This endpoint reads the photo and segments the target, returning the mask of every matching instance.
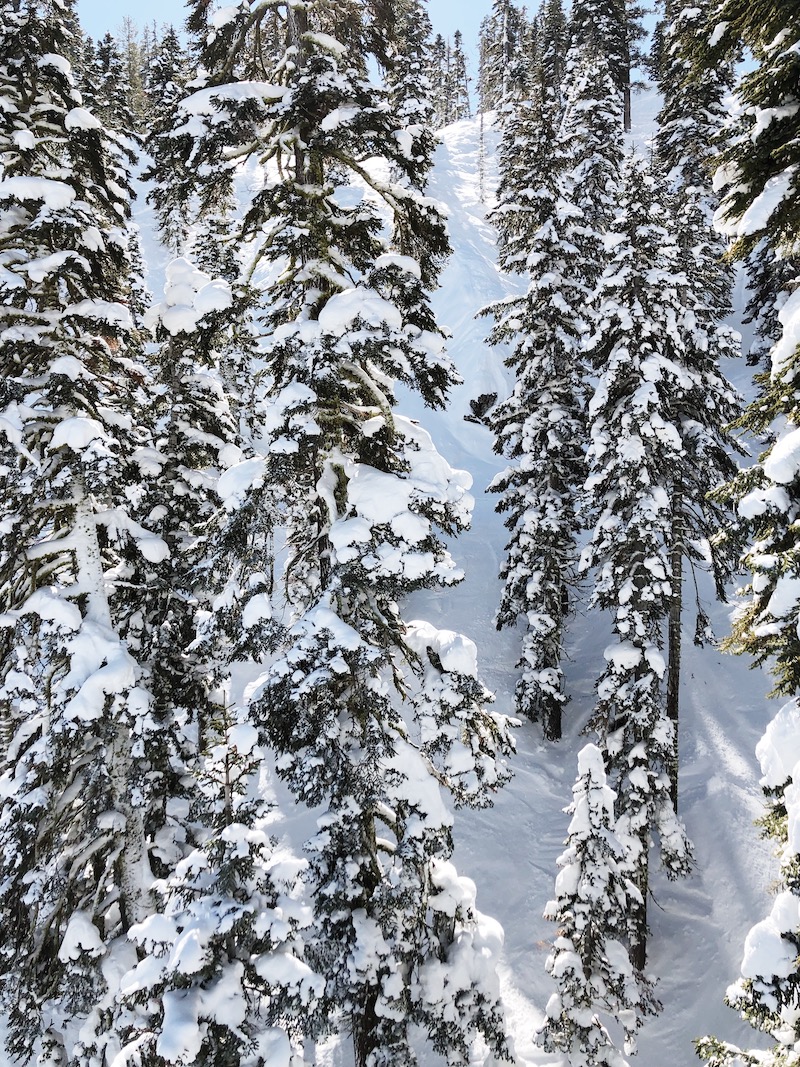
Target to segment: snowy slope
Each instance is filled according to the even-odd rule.
[[[643,1028],[635,1063],[645,1067],[682,1067],[697,1063],[691,1039],[708,1032],[753,1044],[753,1034],[722,1001],[726,986],[737,976],[745,932],[762,915],[777,868],[753,821],[763,812],[754,747],[777,706],[765,698],[770,680],[745,662],[710,648],[696,649],[688,637],[684,649],[681,812],[696,848],[697,866],[694,878],[675,884],[656,874],[649,911],[652,930],[649,965],[664,1011]],[[464,380],[444,413],[416,412],[450,462],[473,473],[476,503],[473,527],[453,548],[468,577],[456,591],[420,599],[419,612],[441,625],[462,629],[478,642],[483,677],[496,693],[499,710],[510,712],[519,637],[494,631],[493,618],[501,588],[496,578],[506,533],[484,489],[503,461],[492,453],[492,435],[464,418],[470,399],[484,392],[502,392],[506,374],[500,353],[484,344],[490,321],[474,317],[480,307],[511,292],[518,281],[501,276],[494,262],[493,234],[478,193],[478,121],[466,121],[445,129],[430,192],[447,205],[453,254],[435,301],[440,320],[454,334],[449,348]],[[537,726],[520,727],[514,777],[489,811],[460,813],[456,823],[457,865],[478,883],[478,906],[501,921],[506,935],[503,981],[510,1022],[521,1060],[553,1062],[533,1046],[532,1034],[554,986],[543,968],[554,927],[540,917],[551,891],[568,819],[561,810],[570,802],[578,751],[589,738],[580,732],[592,708],[594,680],[601,670],[609,629],[605,620],[582,611],[572,624],[567,675],[572,701],[566,713],[566,738],[556,747],[543,747]],[[659,101],[647,92],[635,100],[634,139],[642,145],[651,130]],[[496,181],[496,133],[487,129],[486,174],[487,200]],[[744,393],[748,390],[751,372],[741,359],[725,370]],[[717,636],[726,635],[731,604],[710,606]],[[714,590],[701,580],[701,595],[711,605]]]
[[[687,639],[684,650],[681,813],[697,849],[695,877],[675,885],[656,874],[650,910],[652,931],[649,968],[664,1010],[642,1029],[638,1067],[688,1067],[696,1062],[691,1039],[708,1032],[753,1044],[752,1034],[722,1002],[725,988],[737,976],[745,932],[762,915],[777,868],[753,823],[762,809],[754,747],[776,707],[764,698],[770,682],[762,673],[749,671],[748,664],[710,648],[696,649]],[[451,464],[467,469],[474,478],[475,511],[472,529],[454,544],[454,554],[468,576],[457,589],[418,594],[408,613],[469,634],[478,643],[483,680],[496,692],[498,710],[511,712],[519,636],[495,630],[493,619],[500,595],[499,570],[507,533],[485,488],[504,462],[492,452],[492,437],[485,428],[464,420],[471,399],[490,391],[502,396],[509,385],[501,354],[484,343],[491,320],[474,317],[480,308],[515,291],[520,281],[503,276],[495,265],[494,234],[479,195],[479,125],[474,119],[445,129],[429,193],[447,206],[453,252],[434,302],[440,322],[453,334],[449,348],[463,379],[444,412],[425,411],[411,395],[401,395],[401,411],[421,420]],[[556,746],[543,746],[537,726],[521,725],[513,778],[488,811],[458,813],[455,834],[457,867],[478,883],[478,907],[502,922],[506,937],[502,979],[510,1026],[521,1062],[554,1062],[533,1046],[532,1036],[554,987],[543,967],[555,929],[541,915],[550,896],[568,819],[562,810],[570,801],[578,750],[590,739],[580,732],[592,709],[594,681],[601,669],[609,632],[607,620],[583,610],[572,623],[566,671],[572,699],[565,718],[566,738]],[[160,293],[167,256],[153,233],[151,212],[141,199],[138,208],[153,293]],[[644,145],[659,105],[652,93],[634,100],[634,140]],[[313,813],[298,812],[284,820],[281,831],[299,843],[313,826]],[[486,127],[486,200],[496,184],[496,133]],[[319,1050],[319,1062],[346,1067],[352,1062],[347,1040]],[[725,369],[743,392],[748,390],[751,373],[742,360]],[[729,605],[711,607],[717,636],[727,633]],[[700,589],[708,605],[713,594],[709,586]],[[423,1066],[435,1060],[422,1054]]]

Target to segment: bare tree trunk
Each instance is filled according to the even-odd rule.
[[[671,799],[676,813],[678,808],[679,774],[679,699],[681,655],[682,579],[683,558],[684,552],[682,518],[682,495],[680,486],[676,484],[673,494],[673,519],[671,533],[671,576],[672,594],[669,613],[668,628],[667,715],[673,726],[673,747],[668,766]]]
[[[649,875],[648,863],[647,834],[642,842],[642,856],[636,872],[635,882],[641,894],[641,904],[636,905],[632,923],[630,956],[633,967],[640,972],[645,969],[647,954],[647,910]]]

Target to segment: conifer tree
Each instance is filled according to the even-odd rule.
[[[746,940],[740,980],[728,990],[728,1002],[758,1031],[771,1035],[772,1047],[746,1050],[712,1036],[698,1041],[698,1054],[712,1066],[793,1064],[797,1058],[797,928],[798,864],[794,828],[797,818],[797,746],[800,735],[796,695],[800,689],[800,656],[796,624],[798,600],[797,589],[798,440],[797,325],[800,302],[793,291],[777,310],[767,286],[760,289],[767,302],[760,312],[780,325],[780,334],[771,352],[770,374],[762,377],[762,391],[740,420],[749,430],[764,433],[779,419],[782,431],[753,467],[735,478],[722,496],[737,503],[737,523],[729,525],[723,536],[745,547],[744,562],[753,575],[727,647],[737,652],[748,651],[757,663],[769,662],[776,692],[795,697],[774,718],[758,748],[768,806],[764,829],[776,840],[781,864],[780,886],[769,917],[754,926]],[[724,57],[745,44],[757,60],[738,87],[746,133],[725,145],[717,178],[724,197],[719,217],[725,231],[736,240],[734,255],[745,259],[758,249],[789,264],[797,262],[797,221],[800,204],[797,185],[797,50],[800,25],[796,11],[767,4],[746,5],[732,0],[716,10],[707,34]]]
[[[796,327],[797,301],[795,292],[781,301],[780,311],[771,301],[775,295],[761,290],[767,302],[762,313],[779,324],[782,332],[771,353],[770,375],[761,378],[761,392],[742,417],[741,425],[756,434],[765,434],[779,419],[787,426],[753,466],[739,475],[719,497],[736,504],[737,522],[727,526],[721,537],[743,551],[745,564],[754,577],[745,590],[746,598],[737,615],[728,647],[737,652],[748,651],[758,664],[771,660],[776,692],[793,696],[799,689],[798,640],[793,620],[798,601],[792,585],[796,569],[798,477],[793,455],[797,437],[798,408]],[[719,48],[737,49],[740,37],[759,59],[758,66],[744,77],[738,91],[751,128],[751,134],[728,145],[721,155],[719,176],[723,198],[718,218],[726,233],[735,239],[734,254],[743,259],[759,248],[766,259],[772,254],[788,264],[797,261],[797,243],[795,223],[800,197],[796,188],[796,116],[797,88],[792,76],[797,63],[791,47],[786,44],[797,32],[797,19],[785,23],[768,7],[748,11],[740,4],[725,5],[727,22]],[[783,195],[774,197],[776,187]]]
[[[479,39],[479,82],[478,86],[480,111],[488,111],[497,108],[508,96],[510,88],[510,77],[522,39],[523,18],[519,9],[509,0],[494,0],[490,13],[481,23]]]
[[[570,25],[571,47],[586,48],[596,54],[602,54],[608,62],[608,69],[615,87],[623,98],[623,121],[625,132],[631,129],[631,71],[641,57],[637,46],[644,33],[640,22],[642,11],[638,6],[625,0],[576,0],[572,7]]]
[[[0,6],[0,94],[5,102],[0,133],[0,317],[3,321],[0,426],[6,442],[0,578],[2,593],[2,662],[0,682],[3,730],[0,850],[3,997],[10,1023],[10,1049],[26,1057],[47,1029],[46,1044],[55,1057],[67,1054],[59,1042],[105,993],[104,966],[116,942],[150,907],[146,825],[156,801],[149,789],[148,745],[153,727],[147,673],[120,638],[127,604],[111,594],[127,558],[163,559],[165,542],[135,521],[131,502],[141,475],[135,456],[143,438],[135,414],[147,399],[128,307],[130,267],[126,229],[130,196],[116,143],[82,104],[64,57],[75,12],[69,2],[25,4],[7,0]]]
[[[690,288],[663,198],[640,160],[628,163],[625,191],[613,241],[616,252],[601,282],[598,316],[589,349],[600,379],[589,408],[590,436],[587,503],[595,525],[581,565],[596,569],[594,603],[614,613],[615,642],[605,651],[607,666],[599,681],[595,720],[618,797],[620,830],[634,842],[636,878],[643,904],[631,914],[630,940],[636,969],[644,966],[650,833],[658,832],[666,872],[673,877],[687,872],[690,856],[688,844],[676,818],[670,779],[675,757],[674,725],[667,717],[661,688],[666,668],[663,655],[664,626],[670,612],[675,509],[682,515],[684,544],[709,538],[720,517],[715,507],[704,503],[709,467],[716,472],[729,469],[722,426],[732,412],[731,389],[719,374],[717,358],[727,336],[704,320],[705,309]]]
[[[594,291],[607,261],[605,237],[612,227],[619,199],[623,156],[623,112],[621,99],[614,86],[604,53],[592,46],[572,45],[565,60],[564,95],[564,112],[558,132],[559,151],[563,159],[563,187],[565,197],[580,214],[582,225],[574,229],[573,239],[579,252],[576,262],[584,282],[590,292]]]
[[[144,180],[153,183],[146,200],[153,205],[164,245],[176,256],[187,251],[190,222],[194,207],[191,196],[193,185],[185,160],[191,140],[188,134],[179,132],[180,122],[177,109],[180,101],[186,94],[186,86],[190,77],[189,59],[172,26],[164,34],[154,51],[145,85],[148,128],[145,146],[153,161],[143,172]]]
[[[544,916],[560,925],[547,966],[559,988],[547,1004],[544,1023],[535,1040],[548,1052],[565,1053],[571,1067],[623,1067],[626,1063],[606,1027],[610,1021],[624,1029],[626,1053],[635,1051],[635,1035],[644,1014],[657,1008],[650,986],[633,970],[627,948],[626,914],[641,901],[629,865],[628,847],[615,833],[615,794],[607,785],[602,752],[590,743],[578,754],[578,778],[573,788],[573,801],[567,811],[571,816],[566,848],[558,860],[560,871],[555,884],[556,897],[548,903]]]
[[[217,721],[206,730],[206,751],[196,781],[192,807],[203,830],[203,844],[189,853],[157,887],[160,910],[131,929],[129,936],[139,947],[144,958],[122,978],[115,1021],[116,1041],[122,1046],[115,1062],[162,1066],[179,1062],[210,1066],[224,1062],[288,1062],[294,1052],[300,1058],[308,1017],[313,1016],[322,984],[303,960],[303,937],[312,916],[302,900],[301,863],[267,835],[268,806],[257,798],[263,787],[259,779],[263,756],[256,744],[257,732],[250,723],[233,721],[229,710],[221,707]]]
[[[393,381],[401,381],[438,406],[453,376],[426,296],[447,247],[441,220],[432,202],[418,196],[426,168],[404,150],[408,140],[349,45],[367,34],[354,20],[336,28],[324,3],[285,9],[289,50],[262,74],[257,44],[259,19],[272,13],[266,1],[240,11],[205,37],[208,83],[182,106],[206,125],[192,162],[250,156],[279,165],[245,211],[244,232],[256,240],[255,262],[266,268],[280,262],[262,299],[269,373],[264,385],[272,422],[263,464],[253,472],[279,509],[287,548],[285,573],[274,609],[290,623],[252,697],[250,712],[264,739],[278,754],[278,770],[299,802],[324,806],[319,831],[309,843],[309,883],[315,906],[306,959],[325,981],[318,1027],[346,1026],[353,1036],[357,1064],[376,1065],[410,1057],[410,1027],[417,1026],[454,1062],[467,1062],[476,1035],[482,1034],[496,1055],[508,1054],[486,928],[467,895],[459,912],[451,902],[464,888],[450,865],[450,817],[435,787],[426,802],[419,783],[437,780],[462,803],[484,803],[506,774],[498,757],[508,747],[507,722],[487,710],[471,643],[459,635],[403,619],[397,602],[412,589],[451,584],[459,576],[435,529],[461,529],[467,516],[464,477],[448,468],[421,427],[394,411]],[[336,191],[366,183],[372,198],[341,199]],[[214,174],[205,168],[204,206],[220,193]],[[205,8],[199,3],[189,18],[192,31],[202,37]],[[364,163],[383,156],[391,178],[379,178]],[[465,953],[475,969],[468,989],[460,984]],[[386,229],[372,197],[381,202],[390,222]],[[374,51],[381,60],[389,53],[385,40]]]
[[[460,121],[471,117],[471,108],[466,58],[463,46],[463,36],[457,29],[454,33],[449,66],[449,109],[451,117],[449,121]]]
[[[551,155],[552,173],[546,187],[538,191],[537,215],[544,220],[534,236],[526,264],[531,279],[526,296],[488,309],[499,320],[489,340],[514,345],[506,363],[516,371],[513,394],[492,412],[491,425],[496,435],[495,450],[517,462],[495,478],[490,489],[501,494],[498,510],[509,514],[505,524],[512,533],[501,575],[506,581],[497,617],[498,628],[526,620],[521,661],[522,672],[516,687],[516,707],[520,714],[542,723],[545,737],[551,740],[561,738],[561,710],[566,698],[561,667],[563,623],[569,607],[569,588],[575,582],[577,518],[573,498],[584,477],[581,443],[584,437],[582,369],[582,336],[586,328],[584,315],[588,294],[580,282],[573,232],[580,219],[560,194],[559,167]]]
[[[659,80],[664,102],[659,117],[659,129],[656,139],[656,157],[674,199],[676,234],[682,253],[681,264],[692,292],[705,294],[697,312],[696,363],[704,359],[699,349],[710,335],[721,339],[728,353],[736,352],[731,336],[720,328],[720,321],[730,310],[731,271],[723,262],[725,247],[712,225],[718,202],[711,188],[711,157],[726,116],[724,101],[731,89],[733,78],[731,64],[717,64],[711,69],[702,69],[693,59],[704,22],[704,7],[681,6],[675,2],[667,7],[667,24],[664,28]],[[685,560],[692,564],[691,541],[684,530],[687,506],[682,497],[687,490],[690,498],[702,498],[703,489],[695,477],[693,486],[687,488],[677,479],[672,491],[673,524],[671,556],[672,605],[670,610],[668,650],[667,711],[675,729],[675,754],[671,771],[673,804],[678,805],[678,739],[683,577]],[[718,545],[712,555],[716,570],[717,596],[724,598],[723,580],[735,569],[735,554]],[[724,441],[720,438],[720,454],[713,467],[718,478],[726,481],[735,471],[734,464],[724,460]],[[729,404],[727,417],[722,410],[717,417],[729,423],[736,411]],[[701,634],[706,613],[697,611]]]

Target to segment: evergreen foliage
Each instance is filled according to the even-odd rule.
[[[324,982],[320,1014],[306,1021],[312,1037],[344,1024],[352,1031],[357,1062],[370,1065],[410,1056],[410,1028],[418,1025],[453,1062],[466,1062],[479,1032],[497,1056],[508,1055],[485,922],[468,902],[450,865],[450,817],[439,795],[437,781],[461,803],[482,804],[506,775],[499,756],[509,748],[508,723],[484,708],[488,695],[476,676],[473,646],[459,635],[403,620],[397,601],[414,589],[451,584],[460,577],[436,531],[464,528],[469,504],[464,476],[446,466],[423,429],[394,411],[394,381],[419,390],[428,404],[439,406],[453,377],[427,298],[448,243],[435,204],[419,195],[430,163],[424,152],[407,151],[410,141],[347,43],[368,34],[375,56],[390,68],[392,40],[375,41],[379,20],[366,27],[348,23],[346,38],[337,40],[323,4],[288,10],[289,47],[251,93],[246,80],[265,56],[249,53],[261,18],[272,16],[265,2],[235,15],[207,36],[202,59],[210,80],[181,106],[203,124],[191,162],[254,154],[277,175],[254,194],[244,217],[244,234],[254,237],[254,262],[272,278],[262,299],[268,373],[262,382],[272,421],[258,484],[268,484],[287,545],[284,579],[274,607],[290,624],[251,699],[251,716],[277,757],[278,770],[299,802],[324,806],[319,833],[307,844],[315,920],[307,938],[307,960]],[[212,173],[200,197],[205,212],[226,184]],[[388,179],[375,176],[364,162],[379,155],[388,163]],[[364,184],[371,200],[336,195]],[[474,963],[468,989],[462,983],[465,952]],[[201,37],[203,10],[197,6],[189,25]],[[464,906],[436,906],[457,891]],[[385,229],[376,199],[391,222]]]
[[[514,347],[506,362],[515,372],[514,393],[492,411],[490,423],[496,434],[495,450],[517,462],[495,478],[489,489],[502,494],[497,510],[508,513],[506,524],[511,534],[501,575],[505,583],[497,618],[498,628],[527,620],[515,698],[518,713],[543,723],[545,738],[554,739],[561,737],[561,712],[566,696],[561,666],[563,630],[575,577],[577,520],[575,495],[583,480],[584,388],[581,381],[583,336],[588,292],[581,283],[573,232],[580,218],[560,194],[558,177],[551,177],[546,188],[539,190],[537,208],[543,220],[525,262],[531,279],[526,296],[488,309],[498,320],[490,339],[491,343],[510,342]]]
[[[800,983],[797,956],[797,938],[800,889],[800,856],[797,839],[799,765],[797,740],[800,735],[800,710],[795,699],[784,705],[769,725],[756,750],[761,765],[767,810],[762,822],[765,836],[773,841],[780,864],[780,877],[769,914],[751,928],[746,936],[740,977],[726,992],[725,1001],[758,1032],[770,1035],[774,1043],[767,1049],[744,1049],[707,1035],[696,1042],[697,1054],[711,1067],[789,1067],[797,1062],[797,1043],[800,1036],[796,1008]]]
[[[615,89],[604,53],[587,46],[573,44],[566,57],[563,89],[564,111],[558,134],[564,194],[581,218],[582,225],[573,229],[573,240],[579,253],[576,259],[577,269],[590,292],[594,291],[608,259],[604,238],[612,228],[619,198],[623,153],[622,130],[622,100]]]
[[[85,1015],[104,993],[103,962],[112,944],[148,907],[145,825],[156,801],[149,789],[147,743],[153,726],[147,672],[120,639],[128,603],[110,596],[125,558],[161,559],[167,550],[163,540],[137,523],[128,489],[142,480],[134,455],[143,437],[136,414],[148,397],[127,301],[130,288],[127,223],[130,193],[116,142],[82,103],[64,57],[75,11],[64,2],[24,5],[8,0],[0,7],[0,93],[4,102],[0,132],[0,278],[3,374],[1,399],[5,485],[0,556],[3,626],[0,686],[4,719],[0,824],[0,880],[3,906],[2,995],[10,1019],[10,1050],[25,1057],[44,1033]]]
[[[635,1052],[635,1034],[645,1012],[657,1009],[650,986],[633,970],[627,949],[626,914],[642,902],[630,868],[626,843],[615,834],[615,794],[607,785],[602,752],[594,745],[586,745],[578,755],[578,778],[573,788],[573,801],[567,811],[571,816],[566,849],[559,858],[554,900],[549,901],[544,916],[559,924],[558,934],[546,966],[559,988],[547,1004],[544,1024],[535,1037],[546,1052],[566,1054],[571,1067],[625,1067],[626,1061],[616,1047],[602,1017],[623,1027],[626,1052]]]
[[[721,519],[718,510],[704,502],[709,465],[721,473],[729,469],[722,428],[734,410],[731,389],[720,375],[717,361],[728,340],[691,289],[663,197],[641,161],[630,160],[613,243],[616,252],[601,281],[597,325],[588,345],[599,379],[590,407],[589,477],[586,487],[587,505],[595,526],[581,564],[596,571],[594,603],[613,612],[616,640],[606,651],[607,667],[599,681],[595,720],[618,797],[620,828],[635,844],[636,883],[645,900],[648,882],[648,856],[651,832],[657,830],[666,871],[672,878],[689,871],[690,849],[675,816],[674,795],[670,796],[670,773],[674,768],[674,724],[667,718],[660,687],[666,671],[662,648],[673,595],[671,557],[674,545],[676,512],[681,516],[681,545],[706,540]],[[643,908],[632,911],[630,937],[636,966],[643,967],[647,922]],[[713,563],[724,571],[723,559]]]

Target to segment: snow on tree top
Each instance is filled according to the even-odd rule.
[[[438,655],[443,671],[451,673],[458,673],[473,677],[478,677],[477,647],[474,642],[464,635],[450,630],[436,628],[430,622],[423,620],[413,620],[408,623],[406,634],[406,643],[419,655],[424,657],[429,648]]]
[[[346,47],[334,37],[326,33],[309,31],[303,35],[303,39],[316,45],[320,50],[325,51],[340,58],[345,56],[347,51]]]
[[[782,485],[787,485],[794,481],[800,466],[800,429],[796,429],[786,434],[777,442],[764,462],[764,471],[768,478]]]
[[[730,218],[727,214],[727,208],[723,205],[715,214],[715,227],[723,234],[736,238],[750,236],[765,229],[774,213],[794,190],[797,167],[788,167],[780,173],[768,179],[762,191],[755,198],[740,218]]]
[[[759,761],[763,775],[761,783],[764,788],[778,788],[784,785],[791,777],[800,759],[800,707],[795,699],[785,704],[768,725],[764,734],[756,748],[756,755]]]
[[[160,322],[170,335],[175,336],[180,333],[193,333],[202,318],[212,312],[225,310],[232,305],[233,297],[230,284],[223,279],[213,279],[184,258],[178,258],[170,263],[166,269],[165,298],[162,303],[151,308],[145,317],[145,325],[153,330]]]
[[[777,376],[781,374],[784,366],[791,359],[800,343],[800,290],[795,290],[788,298],[780,310],[778,316],[779,321],[783,327],[781,336],[772,351],[771,358],[772,375]]]
[[[6,178],[0,181],[0,199],[12,198],[24,201],[41,201],[52,210],[62,210],[68,207],[75,199],[75,189],[63,182],[37,176],[28,176],[20,175]]]
[[[359,287],[334,294],[327,302],[319,314],[319,324],[323,333],[338,334],[345,332],[352,323],[359,318],[370,325],[378,327],[385,324],[391,328],[402,329],[402,315],[394,304],[386,300],[373,290]]]
[[[282,86],[262,81],[251,80],[231,83],[220,86],[212,86],[197,90],[179,103],[179,110],[188,116],[212,116],[218,112],[220,101],[240,101],[253,99],[275,101],[280,100],[286,91]]]
[[[241,9],[241,4],[235,5],[228,5],[211,12],[210,17],[210,24],[215,30],[219,30],[236,18]]]
[[[797,947],[794,941],[795,932],[800,924],[800,898],[790,891],[783,891],[775,898],[770,914],[763,920],[752,927],[746,937],[741,970],[743,977],[753,979],[778,977],[786,978],[796,970]]]
[[[63,963],[79,959],[84,953],[94,956],[102,955],[105,951],[98,929],[92,922],[88,913],[84,911],[75,911],[71,916],[58,953],[59,960]]]
[[[416,260],[409,256],[390,253],[386,253],[379,256],[375,261],[375,268],[379,270],[383,268],[394,266],[410,274],[417,279],[421,279],[421,270],[419,264]]]
[[[94,129],[102,129],[102,124],[96,116],[86,109],[82,107],[75,107],[66,114],[64,124],[66,130],[81,129],[85,130]]]

